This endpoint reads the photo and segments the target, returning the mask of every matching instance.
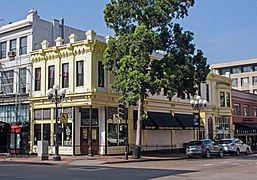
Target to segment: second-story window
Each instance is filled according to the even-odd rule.
[[[220,105],[221,107],[225,107],[225,92],[220,92]]]
[[[62,88],[66,88],[69,87],[69,64],[67,63],[63,64],[62,65]]]
[[[77,61],[76,64],[76,86],[83,86],[84,84],[84,72],[83,74],[84,70],[84,62],[82,61]]]
[[[240,108],[240,104],[235,103],[234,106],[234,115],[241,115]]]
[[[98,87],[104,87],[104,69],[103,65],[101,61],[98,61]]]
[[[19,70],[19,74],[20,78],[19,81],[20,79],[19,86],[19,92],[22,94],[26,93],[26,68],[20,68]]]
[[[2,83],[2,88],[3,92],[7,94],[9,93],[13,93],[14,76],[14,70],[9,70],[11,71],[5,71],[3,72]]]
[[[228,92],[226,92],[226,107],[230,107],[230,93]]]
[[[243,105],[243,115],[246,116],[250,116],[249,107],[249,105]]]
[[[256,117],[257,117],[257,107],[255,105],[253,108],[253,116]]]
[[[19,53],[20,55],[27,54],[27,37],[21,37],[20,40],[20,46],[19,51],[20,49]]]
[[[41,68],[36,68],[35,71],[35,91],[40,91],[41,89]]]
[[[55,66],[53,65],[51,66],[49,66],[48,69],[48,89],[53,88],[55,81],[54,82],[55,78]]]
[[[0,42],[0,59],[2,59],[6,58],[6,42]]]
[[[14,40],[10,40],[10,51],[15,52],[16,52],[16,39],[12,39]]]
[[[210,99],[209,97],[210,95],[209,84],[206,84],[206,99],[208,103]]]

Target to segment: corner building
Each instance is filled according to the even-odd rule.
[[[90,108],[92,108],[92,138],[94,154],[106,155],[115,154],[122,154],[125,150],[124,140],[125,136],[124,122],[118,119],[118,102],[119,96],[113,92],[110,86],[114,79],[112,75],[104,69],[102,61],[106,43],[111,37],[102,37],[97,35],[93,30],[86,31],[86,39],[81,41],[76,41],[76,34],[69,35],[70,42],[66,44],[62,44],[62,39],[58,36],[55,46],[49,48],[47,40],[42,42],[42,49],[31,52],[32,67],[34,80],[32,82],[32,91],[30,99],[31,130],[30,149],[31,153],[37,153],[37,141],[43,140],[47,140],[49,144],[49,153],[54,155],[55,113],[55,104],[49,101],[46,93],[54,84],[59,85],[60,89],[66,89],[65,101],[58,103],[58,118],[63,113],[68,113],[68,123],[58,123],[59,142],[59,151],[61,155],[86,155],[88,152],[90,133],[89,129],[90,123]],[[199,132],[199,128],[195,128],[193,122],[193,113],[197,112],[191,106],[189,102],[195,97],[189,97],[186,99],[181,99],[174,96],[171,101],[161,95],[150,96],[145,101],[145,110],[149,118],[142,121],[142,147],[145,152],[152,151],[165,151],[174,152],[184,150],[184,146],[188,141],[200,138],[216,138],[220,133],[221,124],[225,122],[227,127],[226,132],[227,137],[233,137],[232,127],[231,109],[231,79],[213,74],[209,74],[206,83],[201,85],[201,96],[208,101],[207,107],[201,111],[201,115],[203,122]],[[134,143],[137,114],[137,106],[128,107],[128,139],[131,151]],[[151,58],[157,59],[162,56],[152,55]]]

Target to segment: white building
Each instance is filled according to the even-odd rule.
[[[55,45],[55,39],[60,36],[64,37],[64,44],[69,41],[67,34],[76,33],[79,39],[85,39],[85,32],[68,26],[64,25],[64,20],[59,21],[54,19],[52,22],[41,19],[36,10],[32,8],[25,19],[10,23],[5,25],[1,23],[0,30],[0,89],[0,98],[1,102],[0,107],[0,121],[7,122],[14,124],[28,124],[30,119],[29,110],[29,103],[28,98],[30,93],[31,83],[35,79],[32,75],[31,68],[30,52],[37,49],[41,48],[41,42],[46,39],[49,43],[49,47]]]

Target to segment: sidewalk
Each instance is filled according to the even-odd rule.
[[[112,156],[114,155],[104,156],[96,155],[92,157],[88,157],[87,155],[83,156],[61,156],[62,160],[60,161],[53,161],[53,156],[49,156],[49,160],[47,160],[41,161],[39,157],[35,155],[23,156],[14,156],[5,158],[1,157],[0,158],[0,162],[15,162],[33,164],[37,164],[58,165],[64,165],[85,166],[94,166],[107,164],[122,163],[140,162],[145,161],[159,161],[176,160],[183,159],[185,158],[185,154],[162,154],[158,155],[154,154],[155,155],[151,155],[143,156],[139,159],[134,159],[130,154],[128,160],[125,160],[124,155],[118,155]]]

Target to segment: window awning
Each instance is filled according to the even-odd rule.
[[[144,120],[142,120],[142,129],[157,129],[161,130],[176,129],[182,129],[182,127],[181,125],[176,118],[173,117],[172,114],[168,113],[156,112],[148,112],[148,118]],[[135,121],[136,123],[137,115],[137,111],[134,111],[134,118],[136,118]]]
[[[233,123],[237,126],[238,126],[242,127],[238,129],[253,129],[257,130],[257,123],[251,123],[239,122],[235,122]]]
[[[154,123],[149,117],[146,119],[142,120],[142,129],[154,130],[159,128]],[[136,129],[136,124],[138,115],[137,113],[139,112],[134,110],[133,113],[134,122],[134,126]]]
[[[178,119],[178,120],[182,125],[184,129],[193,129],[194,127],[193,119],[193,115],[191,114],[175,114],[175,118]]]
[[[176,118],[173,117],[175,116],[171,116],[173,115],[169,113],[153,112],[149,112],[148,115],[151,120],[157,125],[158,129],[182,129],[182,126],[181,125]]]

